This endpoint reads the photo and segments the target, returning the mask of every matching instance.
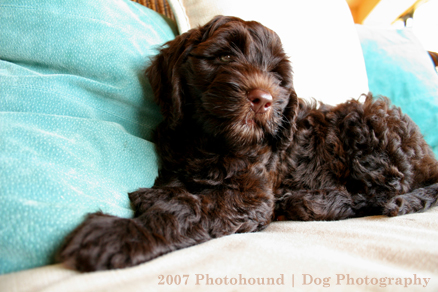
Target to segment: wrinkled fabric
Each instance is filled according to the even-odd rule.
[[[273,222],[262,232],[229,235],[194,246],[169,253],[154,260],[131,268],[89,273],[82,273],[70,270],[61,265],[52,265],[0,276],[0,291],[53,292],[106,292],[173,291],[202,292],[208,291],[227,292],[244,291],[253,292],[330,291],[335,292],[368,291],[399,292],[403,291],[434,292],[438,291],[438,214],[438,206],[425,212],[389,218],[384,216],[373,216],[335,221],[311,221],[307,222],[291,221]],[[283,274],[283,281],[268,284],[267,278],[279,279]],[[256,281],[264,278],[264,282]]]
[[[128,218],[133,215],[127,193],[142,187],[151,187],[157,175],[157,158],[150,140],[152,131],[161,119],[158,107],[153,102],[153,93],[143,73],[159,46],[176,36],[176,27],[172,22],[151,10],[127,0],[53,0],[26,1],[22,0],[0,0],[0,232],[0,274],[53,263],[54,256],[64,237],[81,223],[87,213],[100,210],[106,213]]]

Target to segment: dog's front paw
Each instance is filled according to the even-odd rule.
[[[401,196],[397,196],[393,198],[392,198],[388,201],[384,207],[383,214],[392,217],[405,214],[406,213],[406,203],[405,199]]]
[[[106,215],[102,213],[95,213],[88,216],[86,220],[67,237],[59,255],[59,260],[63,262],[68,266],[84,272],[99,270],[115,269],[133,266],[151,259],[148,255],[148,241],[145,237],[145,233],[141,231],[142,227],[137,224],[134,219],[127,219]]]
[[[400,195],[395,196],[392,198],[385,204],[383,212],[384,215],[393,216],[402,215],[421,211],[426,210],[438,204],[437,200],[436,195],[438,191],[438,184],[434,184],[427,187],[415,189],[414,191]]]
[[[160,196],[162,191],[158,189],[142,188],[134,192],[128,194],[132,205],[135,211],[135,216],[137,217],[144,213],[157,201],[159,196]]]

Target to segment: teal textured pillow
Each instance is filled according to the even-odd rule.
[[[133,215],[127,193],[141,187],[151,187],[157,174],[157,159],[150,139],[152,130],[161,119],[158,108],[153,102],[151,89],[143,74],[150,57],[156,54],[160,45],[176,36],[176,27],[172,22],[151,10],[128,0],[38,0],[34,1],[16,0],[0,0],[0,235],[0,274],[50,264],[64,237],[84,219],[85,213],[100,211],[127,218]]]
[[[431,59],[414,34],[411,29],[385,29],[357,25],[357,30],[361,43],[365,61],[370,91],[376,95],[383,95],[389,97],[393,103],[398,106],[415,121],[420,128],[426,140],[432,148],[438,158],[438,133],[437,129],[438,121],[438,76]]]

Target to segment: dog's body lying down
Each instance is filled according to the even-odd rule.
[[[118,218],[100,213],[92,214],[67,239],[60,255],[61,260],[81,271],[120,268],[136,265],[171,251],[194,245],[218,237],[239,232],[250,232],[262,230],[273,220],[334,220],[352,217],[381,214],[393,216],[425,210],[436,204],[438,195],[438,164],[416,125],[397,108],[391,107],[385,99],[374,100],[370,94],[363,104],[355,100],[333,107],[322,105],[318,108],[297,98],[292,83],[292,70],[276,34],[258,23],[227,17],[217,17],[206,25],[179,36],[164,47],[147,71],[157,102],[161,106],[164,119],[155,132],[155,140],[161,161],[159,176],[152,189],[141,189],[128,195],[136,212],[133,219]]]

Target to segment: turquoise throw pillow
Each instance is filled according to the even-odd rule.
[[[177,32],[174,23],[153,11],[128,0],[38,0],[34,1],[16,0],[0,0],[0,241],[0,273],[6,273],[53,263],[53,258],[64,237],[82,221],[87,213],[99,211],[128,218],[133,215],[127,193],[141,187],[151,187],[157,174],[157,158],[150,140],[152,131],[161,119],[158,108],[153,102],[153,94],[143,73],[151,56],[155,55],[160,45],[174,38]]]
[[[438,124],[438,75],[435,69],[431,58],[410,29],[385,29],[358,25],[357,30],[361,43],[365,61],[370,91],[376,95],[383,95],[389,97],[393,103],[398,106],[416,122],[423,134],[426,140],[432,148],[438,158],[438,132],[436,128]]]

